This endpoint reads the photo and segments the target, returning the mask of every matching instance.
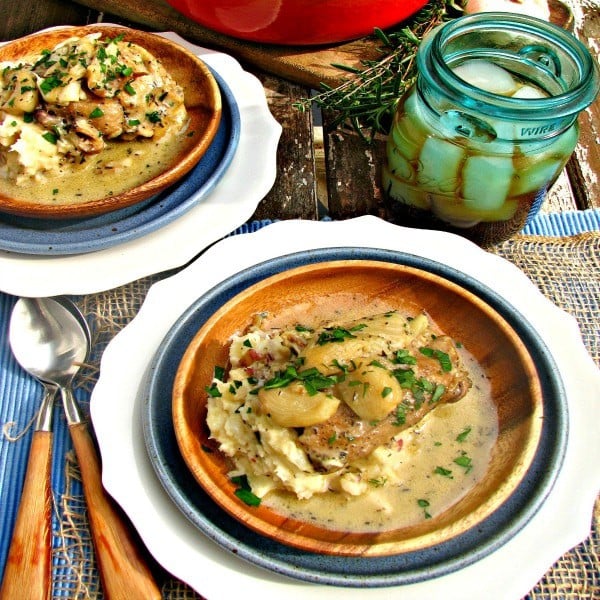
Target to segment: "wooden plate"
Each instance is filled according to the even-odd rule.
[[[282,272],[245,289],[221,307],[206,321],[188,346],[175,376],[172,401],[174,430],[181,453],[193,476],[216,503],[236,519],[253,530],[282,543],[311,552],[348,556],[383,556],[423,550],[448,541],[479,525],[503,506],[524,480],[540,442],[544,412],[542,386],[533,359],[518,335],[503,317],[477,296],[445,278],[414,267],[369,260],[340,260],[307,265]],[[244,330],[258,311],[269,311],[277,325],[292,325],[300,321],[304,324],[330,317],[340,309],[368,315],[401,305],[407,301],[421,305],[445,332],[461,342],[479,361],[491,383],[493,399],[498,412],[499,432],[486,475],[467,495],[443,513],[412,526],[374,533],[351,533],[326,529],[276,513],[265,506],[249,507],[234,495],[235,487],[227,476],[230,466],[209,436],[206,425],[206,388],[211,382],[215,365],[226,365],[231,336]]]
[[[18,39],[0,48],[0,61],[11,61],[52,48],[65,39],[72,37],[79,37],[98,32],[104,37],[113,38],[123,34],[125,40],[139,45],[146,49],[160,61],[173,78],[184,89],[185,103],[190,121],[187,130],[191,135],[182,136],[181,146],[169,165],[165,164],[164,170],[149,180],[121,193],[78,203],[69,197],[51,204],[41,202],[34,197],[26,200],[13,198],[3,194],[0,187],[0,211],[21,216],[52,219],[78,218],[101,214],[131,206],[154,196],[180,179],[196,165],[209,147],[217,131],[221,116],[221,97],[217,82],[203,61],[181,46],[158,35],[124,27],[108,25],[90,25],[79,27],[63,27],[47,30]]]

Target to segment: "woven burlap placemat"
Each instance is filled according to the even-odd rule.
[[[534,282],[545,296],[578,320],[584,343],[596,363],[600,366],[600,233],[593,232],[566,238],[519,236],[489,250],[514,263]],[[70,453],[65,457],[66,479],[65,491],[56,501],[58,527],[55,534],[53,599],[99,599],[103,597],[95,564],[75,457]],[[151,285],[172,273],[164,273],[139,280],[110,291],[76,298],[91,326],[94,346],[90,361],[76,384],[91,390],[97,378],[102,351],[114,336],[135,317]],[[591,600],[600,598],[600,531],[600,502],[597,502],[590,535],[587,540],[560,558],[527,596],[527,600]],[[184,584],[157,569],[157,576],[161,582],[165,600],[195,600],[201,597]]]
[[[600,233],[594,232],[566,238],[528,236],[518,236],[490,250],[507,259],[523,270],[545,296],[577,320],[584,344],[597,365],[600,365]],[[587,540],[560,558],[526,598],[533,600],[591,600],[600,598],[600,499],[596,503],[590,536]]]

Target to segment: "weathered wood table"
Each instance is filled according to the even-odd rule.
[[[361,59],[374,57],[372,43],[368,39],[317,50],[300,48],[273,48],[244,43],[218,35],[195,25],[179,15],[161,0],[146,2],[132,2],[125,0],[83,0],[76,2],[57,0],[37,0],[33,3],[0,0],[0,40],[7,41],[55,25],[80,25],[104,21],[159,31],[174,31],[193,42],[230,53],[262,81],[272,115],[284,126],[277,157],[277,178],[272,189],[257,207],[253,220],[297,218],[315,220],[327,216],[333,219],[345,219],[366,214],[387,217],[379,181],[379,174],[383,153],[383,140],[368,144],[354,132],[332,128],[330,124],[334,115],[300,111],[293,107],[294,102],[308,97],[321,81],[335,86],[343,75],[330,64],[339,62],[357,66]],[[581,136],[578,146],[564,173],[553,187],[542,210],[546,212],[581,211],[600,208],[600,98],[580,116]],[[591,598],[600,593],[597,539],[587,553],[592,553],[592,570],[567,574],[564,583],[543,586],[531,591],[530,598]],[[597,56],[600,50],[600,7],[596,0],[573,0],[574,32]]]

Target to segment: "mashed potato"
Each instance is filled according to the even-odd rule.
[[[303,344],[304,334],[298,334],[298,340],[288,332],[264,332],[255,326],[245,335],[235,336],[231,344],[229,356],[231,367],[225,380],[221,380],[217,374],[213,381],[208,401],[207,423],[211,432],[211,437],[218,441],[222,452],[233,459],[236,467],[231,475],[247,475],[253,494],[262,497],[273,489],[282,486],[295,492],[299,497],[306,498],[328,489],[334,476],[316,473],[308,458],[297,442],[298,435],[294,429],[274,425],[268,415],[260,414],[258,397],[254,392],[258,383],[269,380],[290,361],[295,344]]]
[[[27,122],[20,116],[9,116],[5,114],[0,121],[0,177],[7,180],[12,180],[20,183],[25,180],[34,179],[44,172],[51,172],[59,170],[62,157],[57,144],[48,143],[43,136],[46,130],[37,123]]]

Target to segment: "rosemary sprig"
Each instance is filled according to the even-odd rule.
[[[336,88],[322,83],[320,92],[310,98],[302,99],[293,106],[302,111],[309,110],[313,102],[322,109],[335,113],[330,127],[341,127],[354,129],[365,139],[371,141],[377,133],[387,134],[399,99],[415,80],[416,74],[416,53],[422,39],[436,26],[457,16],[463,9],[452,0],[431,0],[421,10],[403,24],[402,28],[387,30],[375,29],[373,35],[382,56],[376,60],[362,60],[363,69],[358,69],[342,64],[332,64],[337,68],[348,72],[352,75]]]

